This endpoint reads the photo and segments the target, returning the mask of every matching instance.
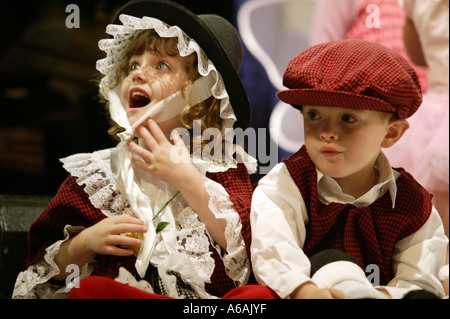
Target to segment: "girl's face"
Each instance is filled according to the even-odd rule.
[[[133,125],[140,117],[144,113],[157,103],[180,90],[188,79],[186,68],[187,59],[178,55],[173,56],[161,53],[146,50],[141,54],[132,56],[129,61],[128,72],[122,83],[120,99],[127,115],[130,125]],[[171,131],[175,128],[180,127],[180,122],[179,115],[158,124],[168,138]]]
[[[305,144],[309,155],[319,170],[324,174],[334,178],[341,185],[340,181],[344,182],[348,178],[361,181],[374,174],[374,165],[389,129],[389,118],[380,112],[365,110],[356,110],[344,108],[315,106],[303,106],[302,111],[304,118]]]

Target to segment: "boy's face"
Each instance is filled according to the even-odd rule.
[[[304,118],[305,144],[310,157],[320,171],[324,174],[338,180],[350,177],[355,178],[369,176],[373,173],[373,167],[389,129],[389,117],[380,112],[364,110],[355,110],[346,108],[313,106],[303,106],[302,111]]]
[[[140,117],[144,113],[154,105],[167,97],[180,90],[188,77],[186,73],[186,58],[179,55],[171,56],[148,51],[144,51],[142,55],[135,55],[130,58],[128,73],[122,83],[120,99],[127,115],[130,125],[133,125]],[[180,126],[179,115],[158,124],[167,137],[173,129]]]

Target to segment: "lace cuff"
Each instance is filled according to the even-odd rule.
[[[210,197],[209,204],[209,208],[214,215],[218,218],[226,218],[227,224],[225,231],[225,235],[227,242],[227,250],[222,249],[211,237],[211,242],[223,260],[227,275],[239,286],[244,285],[248,280],[250,273],[250,263],[247,254],[244,241],[241,232],[242,226],[239,214],[236,211],[233,204],[229,198],[229,196],[223,186],[216,182],[206,178],[205,181],[205,187]]]
[[[67,225],[64,229],[64,239],[57,241],[52,246],[47,247],[45,255],[37,262],[29,267],[18,275],[12,296],[13,299],[50,299],[65,298],[70,291],[70,289],[65,284],[54,281],[53,283],[50,278],[52,278],[60,273],[60,271],[54,260],[59,251],[61,245],[84,228]],[[83,266],[80,273],[80,280],[90,275],[93,269],[93,263],[91,262]]]

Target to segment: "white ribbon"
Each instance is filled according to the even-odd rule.
[[[108,93],[111,117],[117,124],[125,128],[125,131],[119,134],[121,141],[118,146],[119,178],[127,195],[130,204],[133,210],[140,219],[148,226],[148,230],[144,235],[144,239],[137,256],[135,267],[140,276],[144,278],[155,244],[156,234],[156,230],[152,220],[154,213],[149,200],[141,186],[137,183],[136,174],[131,162],[132,154],[127,145],[127,141],[133,137],[134,129],[149,117],[151,117],[157,122],[161,122],[171,118],[179,114],[186,105],[186,103],[180,90],[163,100],[157,103],[148,110],[131,126],[129,123],[126,112],[123,107],[119,97],[120,85]],[[211,88],[215,82],[212,76],[205,76],[198,79],[187,87],[186,96],[191,105],[195,105],[205,100],[211,96]]]

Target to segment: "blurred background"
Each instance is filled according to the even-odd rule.
[[[79,152],[88,152],[113,146],[115,142],[107,135],[108,124],[107,115],[102,104],[98,103],[95,79],[99,78],[95,66],[96,60],[104,57],[97,44],[99,40],[105,37],[105,27],[113,18],[117,9],[127,1],[120,0],[24,1],[11,1],[8,7],[0,11],[3,32],[0,35],[0,103],[1,107],[0,126],[0,194],[54,195],[67,174],[58,159]],[[178,2],[197,13],[216,13],[233,22],[235,10],[234,1],[211,1],[190,0]],[[65,23],[68,15],[65,8],[71,3],[77,4],[80,11],[80,28],[67,28]]]
[[[0,34],[0,194],[54,195],[67,174],[58,159],[79,152],[88,152],[114,146],[115,142],[107,135],[108,117],[103,105],[98,102],[97,95],[95,61],[104,57],[97,44],[105,35],[105,28],[125,0],[20,1],[11,1],[0,13],[3,30]],[[278,101],[275,94],[282,89],[282,75],[288,62],[302,50],[315,43],[344,38],[363,38],[382,43],[405,54],[401,35],[404,17],[397,0],[232,0],[223,1],[174,0],[198,14],[213,13],[221,15],[234,24],[239,31],[244,44],[244,57],[240,75],[248,94],[252,108],[252,128],[259,129],[256,154],[251,154],[259,159],[266,172],[280,160],[295,152],[303,143],[302,118],[298,111]],[[72,3],[76,4],[80,12],[80,28],[66,28],[66,19],[70,14],[65,8]],[[261,171],[252,177],[254,184],[265,173]],[[426,90],[426,78],[422,76],[422,85]]]

